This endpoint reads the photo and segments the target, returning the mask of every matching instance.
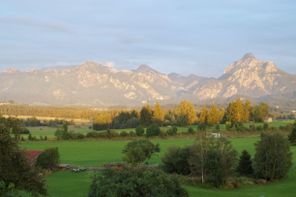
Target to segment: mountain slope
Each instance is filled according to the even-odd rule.
[[[185,99],[205,102],[214,100],[219,101],[230,99],[237,96],[244,96],[249,98],[270,100],[274,99],[290,101],[296,98],[296,76],[292,75],[280,70],[271,61],[262,61],[257,59],[251,54],[246,54],[244,57],[230,65],[225,69],[225,73],[219,78],[208,78],[191,75],[186,77],[175,73],[169,74],[163,74],[153,69],[146,65],[141,65],[135,70],[117,70],[112,67],[89,61],[77,66],[59,67],[23,72],[12,69],[5,72],[0,73],[0,100],[13,100],[19,103],[57,105],[77,105],[100,106],[139,105],[146,102],[158,100],[164,103],[173,103]]]
[[[209,82],[203,86],[196,89],[194,94],[202,100],[219,98],[224,99],[230,98],[238,95],[243,96],[258,98],[266,96],[271,96],[285,94],[296,90],[296,76],[284,72],[277,68],[273,62],[267,61],[261,61],[257,59],[251,54],[246,54],[244,57],[230,65],[225,69],[225,74],[219,78],[215,80]]]

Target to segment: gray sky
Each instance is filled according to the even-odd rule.
[[[192,73],[205,76],[220,76],[227,65],[240,58],[247,52],[251,52],[260,59],[273,61],[282,69],[291,73],[296,73],[296,0],[209,0],[205,1],[191,0],[127,0],[123,1],[107,0],[52,0],[48,1],[32,0],[1,0],[0,5],[0,70],[6,67],[33,68],[64,64],[75,64],[90,60],[101,62],[113,62],[117,68],[135,68],[140,64],[147,64],[158,70],[166,73],[173,72],[184,74]]]

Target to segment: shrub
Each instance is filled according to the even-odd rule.
[[[44,169],[54,169],[59,163],[59,157],[60,159],[58,148],[49,148],[51,149],[47,149],[42,153],[41,153],[37,159],[36,164],[38,166]]]
[[[269,129],[269,124],[268,123],[264,123],[263,126],[263,130],[266,131]]]
[[[88,132],[86,135],[86,137],[91,138],[99,138],[100,136],[100,134],[99,133],[95,131],[90,131],[92,132]]]
[[[161,162],[161,167],[165,172],[170,173],[175,173],[185,175],[189,175],[190,173],[190,168],[188,160],[190,155],[190,147],[181,148],[177,147],[172,147],[168,149],[168,150],[165,154],[161,159],[162,163]]]
[[[210,184],[216,187],[219,187],[225,184],[227,179],[233,175],[235,171],[236,163],[236,157],[237,153],[233,148],[229,141],[224,138],[203,138],[199,142],[192,146],[189,161],[191,173],[194,176],[198,177],[202,177],[202,181]]]
[[[293,127],[290,134],[289,135],[289,139],[290,143],[295,144],[296,144],[296,123],[294,123]]]
[[[68,131],[68,127],[64,126],[63,128],[58,128],[55,133],[56,138],[59,140],[65,140],[70,139],[70,135]]]
[[[193,134],[195,132],[193,128],[191,127],[188,128],[188,133],[191,134]]]
[[[136,140],[131,142],[130,142],[124,147],[123,151],[124,155],[123,160],[126,161],[126,162],[134,165],[135,164],[142,163],[148,160],[149,160],[153,153],[161,151],[159,149],[159,145],[155,145],[151,142],[148,140]]]
[[[172,126],[174,127],[170,127],[167,131],[167,134],[171,136],[172,136],[176,135],[178,130],[176,126]]]
[[[237,123],[233,123],[235,124],[233,125],[236,131],[247,131],[248,129],[242,124],[244,123],[238,122]]]
[[[256,153],[254,159],[254,169],[255,173],[258,178],[262,178],[268,180],[280,179],[286,176],[291,166],[292,162],[292,154],[290,150],[290,145],[288,140],[278,133],[266,133],[261,135],[261,139],[256,145]]]
[[[102,136],[106,137],[107,138],[112,138],[118,136],[118,133],[117,132],[113,130],[107,129],[107,131],[106,132],[102,132]]]
[[[88,196],[91,197],[109,196],[134,197],[150,197],[154,196],[163,197],[187,197],[188,195],[186,191],[182,188],[179,182],[175,177],[171,177],[160,170],[154,169],[150,169],[142,167],[137,167],[135,168],[126,168],[122,170],[112,170],[110,169],[105,171],[100,175],[95,176],[92,182]]]
[[[13,131],[13,134],[30,134],[30,132],[27,128],[23,127],[19,127],[19,128],[16,129],[18,130]]]
[[[122,131],[121,133],[120,131],[120,136],[123,137],[127,137],[129,135],[126,131]]]
[[[92,127],[94,131],[95,130],[97,131],[104,130],[108,129],[110,125],[106,123],[93,123]]]
[[[179,115],[177,116],[177,120],[176,120],[178,125],[180,126],[184,126],[188,125],[189,120],[187,116],[185,115]]]
[[[218,131],[222,130],[220,128],[220,124],[217,124],[215,127],[216,132],[217,131]]]
[[[86,137],[91,138],[110,138],[119,136],[121,134],[119,134],[115,131],[111,130],[107,130],[107,131],[100,132],[94,131],[88,132],[86,135]]]
[[[36,141],[37,140],[36,136],[32,136],[30,133],[28,136],[28,140],[31,141]]]
[[[28,140],[32,141],[33,139],[31,134],[28,135]]]
[[[249,125],[249,130],[252,131],[256,131],[256,125],[253,123]]]
[[[263,131],[263,126],[262,125],[258,125],[256,128],[257,131]]]
[[[78,133],[71,131],[73,132],[68,132],[66,140],[67,139],[83,139],[85,137],[82,133]]]
[[[152,125],[148,127],[146,131],[146,135],[147,137],[158,136],[161,132],[159,126],[156,124],[152,124]]]
[[[226,121],[225,127],[226,125],[226,130],[229,131],[233,130],[232,129],[232,127],[231,123],[227,122]]]
[[[199,124],[198,126],[198,130],[202,131],[206,131],[207,129],[207,125],[205,124]]]
[[[135,131],[136,131],[136,135],[139,136],[143,136],[145,132],[144,128],[142,126],[138,126]]]
[[[241,175],[244,176],[248,176],[253,175],[253,170],[251,156],[246,150],[244,150],[241,155],[240,157],[239,164],[237,168],[237,172]]]
[[[38,169],[31,165],[27,159],[24,153],[19,147],[15,139],[12,138],[10,134],[9,129],[0,125],[0,196],[5,197],[10,195],[17,196],[24,196],[19,194],[15,191],[25,191],[29,194],[29,193],[33,194],[29,196],[47,195],[47,192],[44,178],[42,175],[38,170]]]
[[[128,135],[132,137],[136,136],[136,133],[134,131],[130,131]]]

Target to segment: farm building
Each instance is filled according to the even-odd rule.
[[[31,165],[33,166],[35,165],[38,158],[43,152],[44,151],[29,150],[25,150],[27,151],[24,151],[25,156]]]

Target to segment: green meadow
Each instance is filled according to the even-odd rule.
[[[105,140],[91,140],[69,141],[48,141],[22,142],[21,146],[26,149],[40,150],[51,147],[58,147],[61,155],[61,163],[73,164],[83,166],[100,166],[106,163],[118,162],[122,162],[122,149],[129,140]],[[295,196],[294,192],[296,184],[296,147],[292,147],[294,158],[294,164],[290,171],[289,176],[285,179],[281,181],[262,186],[255,185],[232,190],[228,190],[203,188],[195,186],[184,186],[191,196],[218,197],[238,196],[247,197],[258,197]],[[72,197],[79,197],[86,196],[90,185],[93,173],[87,172],[75,174],[71,172],[63,171],[61,172],[57,172],[47,177],[47,183],[50,196],[57,197],[71,196]],[[150,163],[156,164],[160,163],[160,158],[170,146],[185,146],[194,143],[194,136],[187,136],[185,137],[162,139],[153,139],[153,143],[159,143],[161,149],[160,153],[155,155],[151,158]],[[233,138],[230,139],[234,147],[239,153],[245,149],[254,155],[254,145],[259,138],[258,136],[251,136],[247,137]]]
[[[54,127],[50,127],[45,126],[41,127],[28,127],[28,128],[31,133],[31,135],[37,138],[47,136],[49,140],[54,140],[55,138],[55,131],[58,129]],[[85,135],[89,132],[93,131],[90,127],[89,125],[69,125],[69,131],[80,133]],[[269,123],[269,127],[279,128],[281,126],[285,126],[285,125],[293,123],[293,120],[286,120],[284,121],[274,121],[271,123]],[[124,131],[128,133],[131,131],[135,131],[135,128],[129,128],[125,129],[113,129],[118,133]],[[178,131],[179,133],[183,133],[188,131],[189,126],[185,126],[187,127],[178,127]],[[225,124],[220,124],[220,130],[221,132],[226,131],[226,127]],[[210,132],[217,132],[217,131],[216,127],[210,127],[206,129]],[[254,123],[256,127],[259,126],[263,126],[263,123]],[[163,131],[167,131],[168,127],[161,127],[162,132]],[[250,123],[246,123],[243,125],[247,128],[249,127]],[[196,129],[198,125],[193,125],[192,128]],[[28,135],[23,135],[21,136],[27,139]],[[100,132],[104,132],[102,131],[97,131]]]

